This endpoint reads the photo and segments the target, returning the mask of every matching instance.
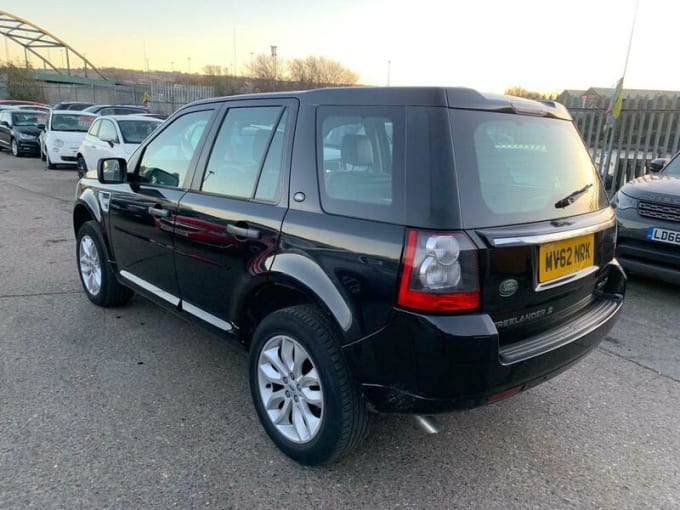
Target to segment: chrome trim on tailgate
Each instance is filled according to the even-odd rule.
[[[615,226],[615,217],[611,219],[597,224],[579,228],[578,229],[568,230],[546,234],[537,235],[491,238],[486,235],[484,236],[493,247],[505,247],[531,245],[537,245],[571,238],[598,232]]]

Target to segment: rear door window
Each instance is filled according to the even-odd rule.
[[[565,120],[492,112],[452,110],[451,115],[456,171],[458,177],[464,225],[469,228],[494,226],[550,220],[600,210],[608,203],[593,164],[573,124]],[[565,205],[565,199],[571,195],[570,203]]]
[[[318,161],[322,206],[328,213],[393,222],[398,222],[401,215],[404,157],[404,107],[371,107],[322,107],[318,109],[317,135]]]
[[[267,106],[265,107],[242,107],[229,109],[217,136],[208,162],[201,189],[206,192],[244,199],[254,198],[273,202],[277,194],[282,163],[283,137],[287,119],[286,109],[280,106]]]

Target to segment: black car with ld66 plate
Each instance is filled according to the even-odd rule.
[[[670,283],[680,284],[680,153],[663,167],[664,160],[654,160],[650,166],[650,171],[655,172],[626,183],[617,193],[612,202],[617,216],[618,230],[617,256],[623,266],[632,272],[661,279]]]
[[[250,383],[254,406],[265,430],[280,449],[300,463],[316,464],[330,461],[354,448],[367,433],[368,411],[415,414],[426,427],[434,425],[429,415],[479,406],[511,396],[557,374],[590,352],[611,328],[621,310],[626,278],[615,258],[616,222],[597,174],[566,109],[555,103],[481,94],[466,88],[392,88],[333,89],[243,96],[202,101],[180,109],[127,160],[105,159],[79,182],[73,217],[80,277],[89,299],[100,306],[123,305],[134,291],[238,343],[249,353]]]

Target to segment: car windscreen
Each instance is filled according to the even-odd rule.
[[[139,144],[161,124],[161,122],[146,120],[119,120],[118,123],[123,139],[123,143],[134,144]]]
[[[680,155],[679,155],[669,162],[669,163],[665,168],[662,175],[668,175],[673,176],[680,177]]]
[[[450,110],[454,155],[463,224],[465,228],[477,228],[552,220],[595,211],[607,206],[608,201],[594,166],[578,133],[570,121],[508,113],[466,110]]]
[[[96,118],[90,116],[77,114],[65,114],[53,115],[51,121],[51,130],[55,131],[74,132],[87,132],[91,123]]]
[[[42,114],[30,112],[28,113],[12,113],[12,122],[14,126],[21,127],[25,127],[36,126],[39,124],[45,123],[46,118],[46,114]]]

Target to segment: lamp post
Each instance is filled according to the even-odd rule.
[[[271,55],[273,59],[274,75],[274,77],[275,81],[278,77],[277,66],[277,46],[275,45],[271,45]]]
[[[387,63],[387,85],[389,88],[390,84],[391,64],[391,60],[388,60]]]

